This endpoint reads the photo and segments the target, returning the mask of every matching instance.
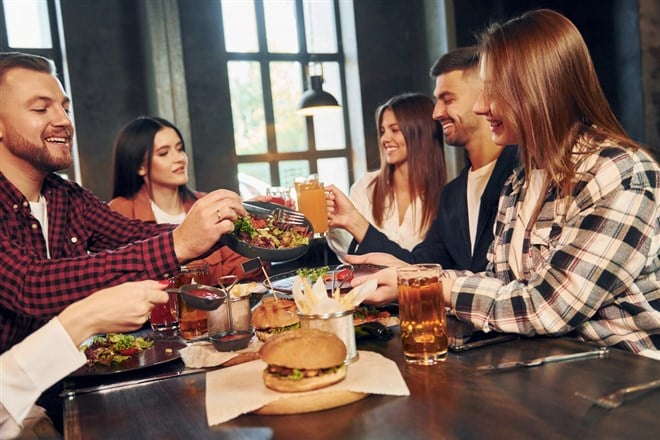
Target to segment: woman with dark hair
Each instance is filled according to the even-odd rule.
[[[114,145],[114,164],[113,197],[109,204],[112,209],[130,218],[159,223],[180,224],[197,198],[203,195],[190,189],[187,185],[188,181],[187,160],[183,138],[177,127],[167,120],[157,117],[141,116],[129,123],[120,130]],[[214,283],[219,276],[230,275],[245,276],[240,264],[248,260],[237,254],[225,246],[203,259],[209,266],[210,276]]]
[[[432,118],[434,103],[428,96],[416,93],[408,93],[394,97],[376,110],[376,126],[379,133],[381,166],[378,171],[367,173],[352,186],[349,199],[334,186],[330,186],[328,196],[329,244],[341,259],[349,248],[359,244],[371,224],[403,248],[410,250],[424,238],[436,214],[442,189],[447,180],[443,153],[442,130],[438,122]]]
[[[486,272],[475,274],[447,270],[443,288],[444,299],[459,319],[470,323],[477,329],[527,335],[570,335],[605,346],[612,346],[660,359],[660,169],[657,162],[627,135],[613,113],[601,88],[585,42],[574,24],[559,13],[549,10],[535,10],[487,30],[480,39],[480,66],[484,89],[474,105],[474,111],[488,120],[493,140],[499,145],[519,144],[523,164],[504,185],[495,225],[495,237],[489,253],[489,265]],[[383,301],[396,297],[396,278],[389,272],[377,275],[386,285],[370,300]]]

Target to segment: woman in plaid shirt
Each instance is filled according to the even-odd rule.
[[[520,146],[522,167],[515,171],[503,189],[487,271],[478,274],[450,271],[444,285],[445,299],[459,319],[472,323],[478,329],[528,335],[557,335],[572,334],[582,339],[659,358],[660,343],[660,224],[658,207],[660,171],[656,161],[627,136],[611,110],[602,91],[585,43],[576,27],[562,15],[550,10],[536,10],[502,24],[492,26],[481,37],[481,74],[485,87],[474,107],[475,113],[485,116],[490,125],[493,139],[499,145],[516,144]],[[380,302],[392,298],[396,281],[392,271],[378,277],[385,283],[371,299]]]

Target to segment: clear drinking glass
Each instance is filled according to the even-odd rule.
[[[443,298],[442,287],[442,267],[437,264],[418,264],[397,268],[397,278],[402,345],[405,359],[409,364],[433,365],[446,359],[448,347],[448,341],[446,331],[446,315]]]
[[[273,203],[281,205],[291,209],[295,209],[296,205],[295,201],[291,196],[291,188],[286,186],[277,186],[273,187],[268,187],[266,190],[266,195],[270,195],[272,198],[271,203]]]
[[[312,224],[315,233],[323,234],[328,231],[327,209],[326,206],[325,191],[321,182],[319,182],[318,174],[312,174],[308,176],[295,178],[294,182],[297,198],[298,210],[303,213]]]
[[[190,307],[178,294],[179,332],[182,337],[189,340],[203,337],[207,335],[207,312]],[[178,275],[169,279],[170,287],[175,288],[179,288],[184,285],[191,284],[202,284],[209,285],[209,267],[207,263],[199,262],[193,262],[181,268],[181,273]]]
[[[178,298],[179,296],[176,289],[167,289],[169,296],[168,303],[155,305],[150,314],[150,322],[151,328],[155,331],[166,333],[177,331],[179,327],[178,310]]]

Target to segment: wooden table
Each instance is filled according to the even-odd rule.
[[[358,349],[377,351],[396,361],[411,392],[409,397],[370,396],[363,400],[343,407],[307,414],[283,416],[244,415],[221,425],[207,427],[205,410],[205,377],[203,373],[169,378],[130,387],[73,396],[64,401],[64,423],[66,439],[185,439],[226,438],[285,439],[416,438],[652,438],[660,431],[660,389],[633,398],[614,410],[601,409],[573,395],[577,391],[596,396],[626,386],[660,378],[660,362],[615,349],[607,358],[595,358],[489,373],[478,372],[475,367],[497,362],[526,359],[545,355],[571,353],[590,349],[591,345],[568,338],[536,338],[506,342],[461,353],[451,353],[443,364],[431,367],[409,366],[403,361],[398,334],[389,342],[367,341],[359,344]],[[169,365],[170,370],[183,365]]]

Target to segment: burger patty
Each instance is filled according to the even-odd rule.
[[[296,329],[301,327],[300,322],[296,322],[296,323],[286,326],[282,327],[276,327],[258,328],[254,330],[259,331],[265,332],[271,334],[277,334]]]
[[[336,371],[340,366],[333,367],[322,369],[300,369],[290,368],[282,366],[276,365],[268,365],[267,370],[269,373],[294,380],[318,376],[322,374]]]

